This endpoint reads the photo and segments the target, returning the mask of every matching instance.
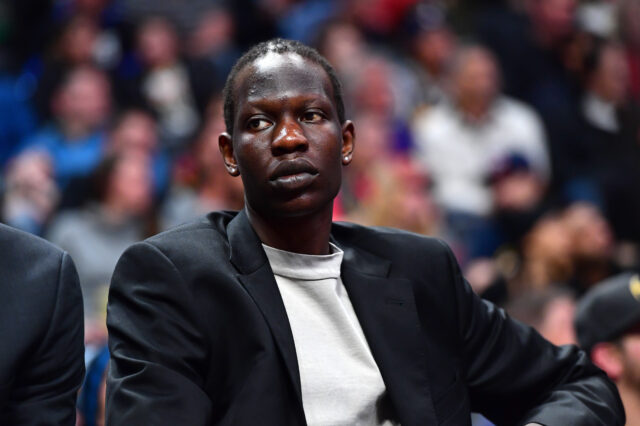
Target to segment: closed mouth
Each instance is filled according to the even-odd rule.
[[[287,160],[280,163],[274,170],[269,179],[272,181],[280,180],[302,174],[317,175],[319,171],[311,163],[304,159],[296,159],[292,160]]]

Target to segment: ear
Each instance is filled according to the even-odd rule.
[[[238,176],[240,173],[237,163],[235,159],[232,141],[232,137],[226,132],[220,134],[218,142],[219,142],[219,148],[223,158],[227,172],[232,176]]]
[[[355,131],[353,123],[349,120],[346,120],[342,126],[342,138],[343,142],[341,156],[342,154],[342,164],[346,166],[352,161],[353,156],[353,152],[355,140]]]
[[[599,343],[594,346],[591,352],[591,356],[593,363],[606,372],[610,379],[616,381],[621,376],[623,368],[620,351],[618,347],[611,343],[606,342],[602,343]]]

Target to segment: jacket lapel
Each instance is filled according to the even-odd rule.
[[[302,407],[301,389],[299,372],[294,342],[285,307],[272,271],[259,239],[251,226],[244,210],[241,210],[229,224],[228,229],[230,248],[230,260],[240,272],[239,279],[262,313],[274,337],[277,346],[281,354],[296,394],[300,407]]]
[[[426,342],[421,331],[411,282],[404,279],[387,277],[391,265],[388,260],[380,258],[363,250],[337,243],[345,251],[341,273],[342,279],[373,355],[377,363],[400,422],[407,425],[426,424],[436,424],[437,422],[430,393],[427,366]]]

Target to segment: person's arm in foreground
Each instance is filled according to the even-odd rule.
[[[47,299],[50,311],[46,333],[38,344],[26,358],[12,386],[11,397],[4,411],[8,417],[0,419],[0,423],[14,425],[39,425],[43,424],[68,425],[75,425],[76,397],[84,375],[84,353],[83,302],[77,274],[74,266],[68,254],[61,252],[58,270],[40,270],[37,259],[30,272],[34,282],[38,280],[38,285],[32,287],[41,293],[31,296],[42,300]],[[42,312],[29,312],[25,311],[25,315],[41,316]],[[52,285],[39,285],[43,283]]]
[[[204,378],[193,367],[205,363],[206,351],[192,307],[191,295],[186,289],[181,276],[171,261],[156,247],[143,241],[129,248],[118,262],[110,287],[107,321],[111,359],[107,381],[106,424],[111,425],[163,424],[170,425],[205,425],[209,423],[212,408],[210,400],[202,388]]]
[[[472,409],[481,412],[496,424],[503,425],[535,423],[547,426],[579,425],[584,426],[596,425],[607,426],[624,425],[624,411],[616,387],[605,374],[591,363],[585,353],[574,346],[556,347],[545,340],[534,330],[507,317],[503,311],[477,297],[463,278],[452,254],[449,250],[449,263],[454,277],[460,336],[464,351],[466,370],[466,381],[469,387]]]

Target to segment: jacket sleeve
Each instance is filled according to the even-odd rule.
[[[205,425],[209,423],[211,414],[211,403],[203,388],[207,351],[193,307],[192,298],[185,285],[179,272],[169,258],[156,247],[143,241],[132,246],[123,254],[116,267],[110,288],[107,315],[111,361],[107,378],[106,425],[135,425],[139,424],[168,425]]]
[[[473,411],[480,412],[498,425],[523,425],[531,422],[547,426],[579,425],[584,426],[606,426],[625,425],[625,415],[616,387],[603,372],[592,364],[585,352],[572,345],[558,347],[545,340],[533,329],[507,316],[503,310],[479,298],[463,278],[451,251],[447,249],[451,271],[454,278],[460,341],[464,358],[465,373]]]
[[[65,252],[60,255],[59,270],[45,272],[54,276],[56,283],[51,312],[46,333],[38,345],[25,361],[9,404],[7,424],[17,425],[55,424],[71,426],[75,424],[76,404],[76,396],[84,375],[84,353],[83,302],[77,273],[71,259]]]

